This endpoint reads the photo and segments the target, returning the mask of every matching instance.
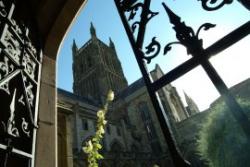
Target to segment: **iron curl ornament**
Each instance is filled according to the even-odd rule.
[[[250,10],[250,1],[248,0],[238,0],[243,6],[249,10]]]
[[[159,53],[161,49],[161,45],[160,44],[156,39],[156,37],[153,37],[152,40],[149,45],[145,47],[146,49],[146,51],[144,55],[143,54],[143,58],[147,61],[148,65],[154,57],[155,58]],[[144,56],[146,55],[151,55],[149,56]]]
[[[135,20],[134,19],[137,14],[139,10],[139,9],[143,9],[143,3],[137,2],[135,1],[137,0],[126,1],[128,0],[122,0],[124,1],[120,1],[120,6],[124,13],[127,12],[129,13],[128,20],[129,21]],[[140,22],[138,21],[134,21],[136,22],[132,23],[131,29],[133,33],[135,32],[136,28],[140,26]]]
[[[216,10],[222,7],[227,4],[230,4],[234,1],[232,0],[199,0],[197,1],[201,1],[202,5],[202,7],[206,10],[211,11]]]
[[[130,0],[132,1],[125,0],[121,0],[119,3],[121,8],[125,14],[125,12],[129,12],[128,21],[130,21],[134,20],[136,15],[138,14],[139,10],[140,9],[146,13],[147,15],[146,19],[144,21],[142,18],[142,14],[141,12],[140,19],[141,17],[140,21],[135,21],[133,24],[132,22],[131,29],[134,34],[135,32],[135,30],[141,26],[143,24],[145,24],[160,12],[154,12],[152,11],[148,8],[141,2],[136,1],[138,0]]]
[[[234,1],[232,0],[199,0],[197,1],[201,1],[202,5],[203,8],[208,11],[213,11],[218,9],[224,6],[225,5],[231,4]],[[243,6],[249,10],[250,10],[250,1],[248,0],[238,0]]]
[[[176,32],[176,37],[178,40],[179,41],[168,43],[164,48],[164,55],[166,55],[171,49],[171,45],[176,44],[180,44],[186,47],[187,49],[187,54],[197,55],[195,53],[201,49],[198,48],[202,48],[203,44],[203,43],[202,39],[199,39],[199,35],[202,29],[203,29],[206,31],[216,26],[215,24],[207,23],[202,24],[198,29],[196,33],[194,31],[191,27],[185,25],[185,22],[181,22],[181,20],[179,16],[178,16],[169,9],[165,3],[162,3],[169,17],[170,22],[175,26],[173,28]]]

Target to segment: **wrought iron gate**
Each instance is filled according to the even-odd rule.
[[[18,166],[27,167],[34,166],[34,160],[36,136],[38,111],[39,87],[42,57],[42,53],[37,43],[33,42],[38,40],[36,32],[28,28],[25,21],[20,20],[18,13],[17,14],[15,5],[11,0],[5,1],[0,0],[0,98],[1,102],[0,111],[0,167],[11,167]]]
[[[146,27],[149,21],[159,14],[158,12],[154,12],[150,10],[150,6],[151,0],[145,0],[141,1],[137,0],[114,0],[123,24],[135,55],[138,64],[141,71],[150,96],[160,123],[164,135],[174,162],[175,166],[191,166],[188,162],[183,159],[176,145],[167,116],[163,109],[161,102],[157,93],[158,90],[185,74],[199,65],[201,65],[206,72],[210,79],[229,107],[234,117],[238,122],[248,138],[250,140],[250,124],[248,119],[234,97],[229,91],[226,85],[217,72],[208,60],[211,56],[215,55],[226,49],[246,36],[250,33],[250,21],[249,21],[242,25],[207,48],[203,48],[202,41],[199,37],[199,33],[202,29],[207,30],[215,26],[214,24],[208,23],[201,25],[196,33],[192,28],[188,26],[164,3],[162,4],[176,33],[177,42],[167,44],[164,49],[164,55],[171,49],[171,44],[180,44],[186,47],[188,54],[192,55],[192,58],[172,70],[156,81],[152,81],[150,74],[147,70],[146,63],[149,63],[159,54],[161,47],[160,43],[155,38],[152,38],[152,42],[146,47],[146,52],[143,52],[144,36],[145,38]],[[234,0],[201,0],[202,7],[206,10],[210,11],[219,9],[225,5],[231,4]],[[237,0],[249,10],[250,10],[250,2],[247,0]],[[139,16],[140,20],[136,22],[134,19],[136,15]],[[135,30],[137,30],[137,35],[135,34]],[[155,3],[159,1],[151,1]]]

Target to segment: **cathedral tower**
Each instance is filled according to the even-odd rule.
[[[110,44],[108,46],[97,38],[96,31],[92,23],[91,24],[90,29],[91,39],[85,43],[79,50],[74,40],[73,42],[72,49],[73,61],[73,80],[74,78],[73,89],[74,93],[81,96],[87,96],[99,101],[101,104],[109,89],[115,90],[115,93],[123,89],[128,85],[122,69],[121,64],[118,58],[113,41],[110,38]]]
[[[184,92],[185,98],[187,105],[186,109],[189,115],[190,116],[200,112],[199,109],[193,99],[190,97]]]

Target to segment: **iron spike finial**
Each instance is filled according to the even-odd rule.
[[[171,23],[175,25],[180,23],[181,22],[180,19],[181,21],[180,17],[175,14],[164,2],[162,4],[168,15]]]

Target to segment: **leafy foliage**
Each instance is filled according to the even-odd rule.
[[[108,104],[114,99],[114,95],[113,91],[110,90],[108,94],[106,102],[102,110],[101,108],[97,113],[97,130],[93,138],[88,141],[87,142],[85,147],[83,147],[83,151],[87,154],[88,160],[88,167],[98,167],[98,160],[105,158],[99,153],[100,148],[101,150],[102,148],[101,141],[105,132],[104,129],[105,125],[107,124],[107,120],[105,120],[105,116],[108,110]]]
[[[208,162],[209,166],[214,167],[236,167],[234,166],[241,167],[250,166],[250,142],[247,138],[239,125],[232,115],[227,106],[224,102],[220,101],[216,105],[212,107],[208,118],[201,129],[199,133],[198,148],[197,148],[200,155]],[[250,113],[250,100],[238,99],[238,102],[243,109],[245,113],[249,119]]]

